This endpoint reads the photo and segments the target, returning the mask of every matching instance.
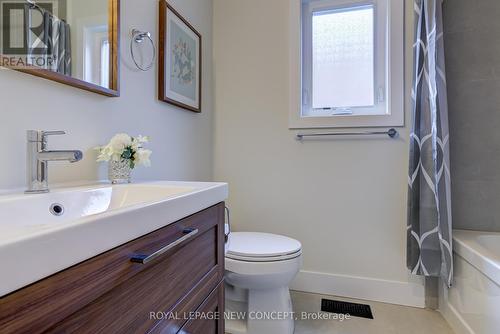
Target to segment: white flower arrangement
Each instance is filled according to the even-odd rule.
[[[95,148],[99,151],[97,162],[120,161],[128,161],[131,169],[141,165],[148,167],[151,165],[150,158],[152,151],[143,148],[142,145],[149,142],[149,137],[142,136],[132,137],[125,133],[121,133],[114,136],[107,145]]]

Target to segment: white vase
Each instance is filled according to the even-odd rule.
[[[110,160],[108,167],[108,177],[112,184],[118,184],[131,183],[131,177],[132,169],[130,166],[130,160],[119,160],[121,161]]]

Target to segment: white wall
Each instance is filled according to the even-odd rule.
[[[294,139],[295,132],[288,129],[289,91],[289,12],[290,0],[214,0],[215,116],[215,179],[230,182],[230,201],[235,229],[280,233],[296,238],[303,243],[304,255],[303,271],[292,287],[298,289],[419,306],[423,306],[423,287],[420,279],[409,279],[405,263],[406,241],[406,211],[409,127],[401,128],[401,138],[397,140],[360,138],[315,140],[301,143]],[[412,27],[412,1],[407,0],[408,27]],[[407,56],[411,56],[412,29],[408,29]],[[407,62],[407,78],[411,78],[411,62]]]
[[[109,98],[10,70],[0,70],[0,128],[1,138],[0,189],[22,187],[25,181],[25,130],[30,129],[59,129],[69,131],[67,136],[49,138],[50,149],[82,149],[86,155],[84,161],[76,164],[52,164],[49,171],[51,183],[74,180],[94,180],[106,177],[105,165],[99,166],[94,162],[96,155],[92,148],[107,141],[115,133],[124,131],[134,135],[151,135],[152,141],[150,146],[153,151],[152,167],[148,169],[143,168],[136,170],[135,175],[137,179],[211,180],[212,176],[213,143],[212,138],[213,123],[212,106],[212,44],[212,0],[170,0],[171,4],[189,20],[203,34],[203,113],[199,115],[172,107],[157,100],[156,67],[145,73],[134,69],[129,54],[130,29],[135,28],[151,31],[156,40],[158,35],[158,0],[122,0],[121,61],[121,98]]]

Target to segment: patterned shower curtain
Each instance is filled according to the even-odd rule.
[[[442,13],[442,0],[414,0],[416,31],[414,49],[414,79],[412,93],[413,106],[412,113],[412,129],[410,137],[410,158],[407,237],[407,265],[413,274],[435,277],[441,277],[450,287],[453,279],[452,244],[451,186],[450,171],[448,113],[444,53]]]

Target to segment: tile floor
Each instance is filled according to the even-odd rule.
[[[375,319],[353,318],[344,321],[334,320],[297,320],[296,325],[295,334],[453,334],[452,330],[442,316],[436,311],[394,305],[374,302],[360,301],[344,298],[333,297],[337,300],[361,303],[370,305]],[[332,299],[332,297],[299,292],[292,292],[292,299],[294,306],[294,311],[300,316],[300,312],[320,312],[320,303],[322,297]]]

